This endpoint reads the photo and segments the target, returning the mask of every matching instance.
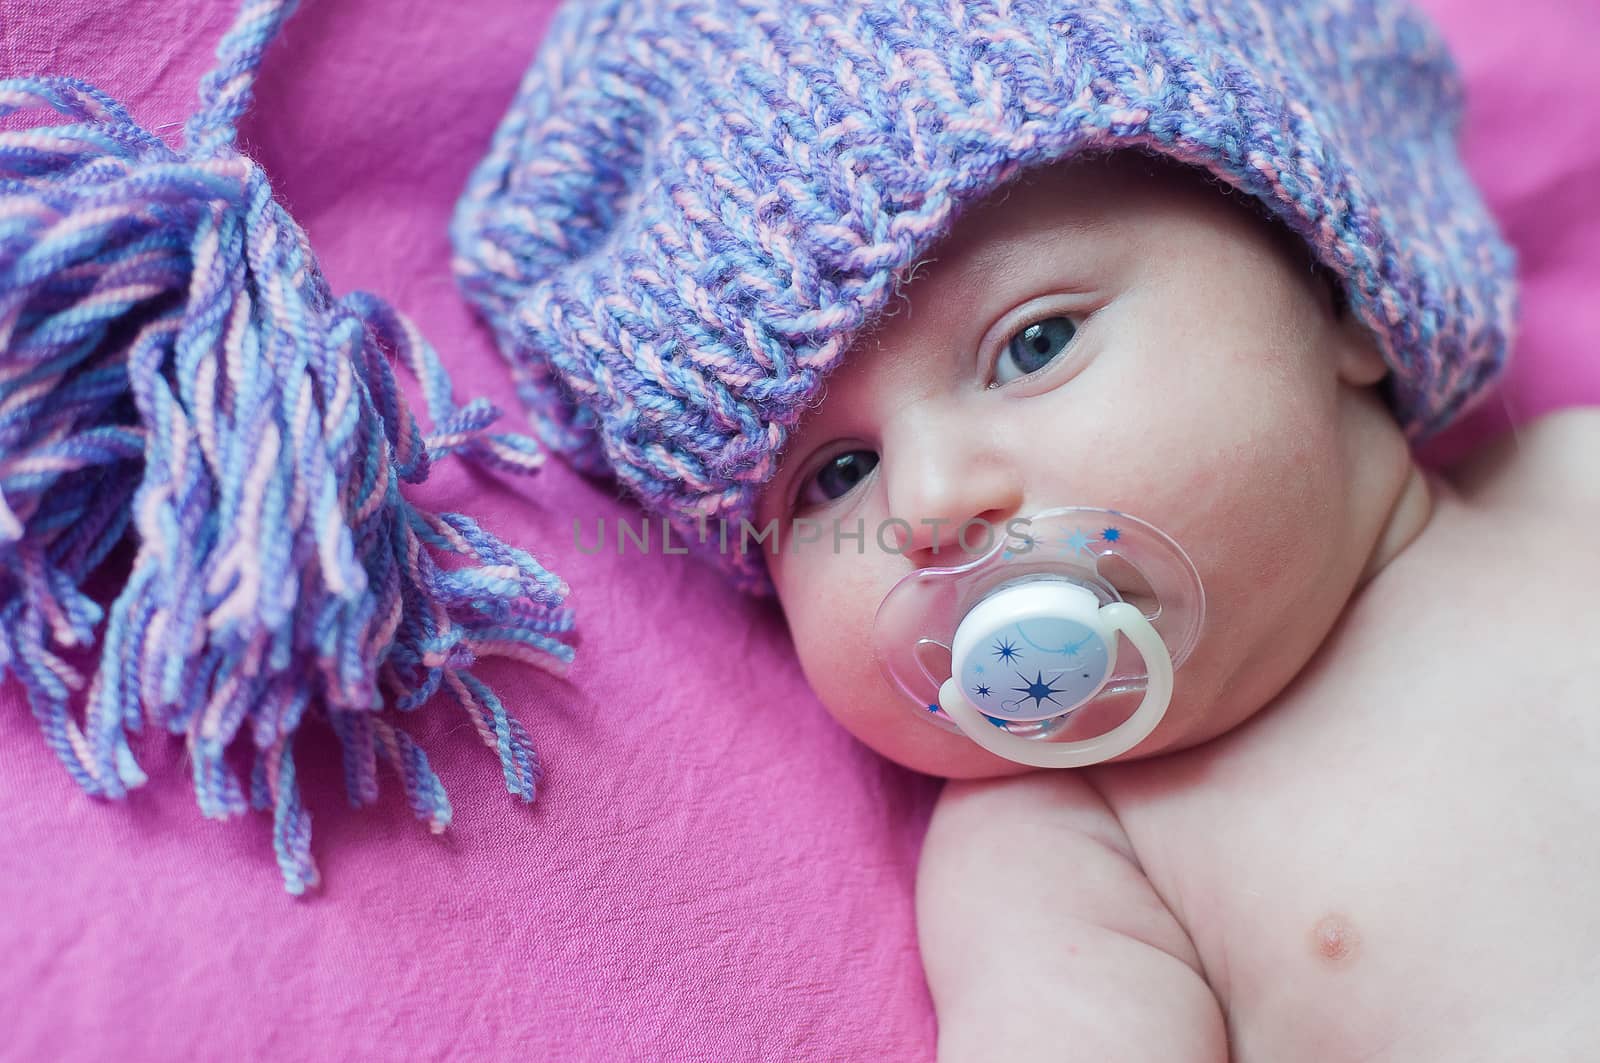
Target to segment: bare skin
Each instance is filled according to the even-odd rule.
[[[856,736],[898,762],[950,778],[930,825],[918,881],[919,934],[946,1060],[1576,1060],[1600,1057],[1600,860],[1600,723],[1585,668],[1600,644],[1600,613],[1585,604],[1600,581],[1600,494],[1588,454],[1600,458],[1600,413],[1550,417],[1438,478],[1420,472],[1374,388],[1385,370],[1370,338],[1281,236],[1210,186],[1135,159],[1058,168],[969,213],[904,290],[907,305],[862,343],[793,441],[757,517],[876,522],[897,515],[919,528],[906,553],[784,547],[768,558],[804,669],[826,706]],[[864,651],[882,594],[909,570],[952,561],[956,525],[974,516],[995,522],[1065,503],[1123,509],[1168,530],[1193,556],[1209,593],[1208,629],[1158,730],[1118,762],[1070,772],[1029,772],[919,719]],[[1070,341],[1035,371],[1018,362],[1009,338],[1050,315],[1072,322]]]

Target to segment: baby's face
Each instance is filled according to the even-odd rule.
[[[950,237],[912,274],[897,309],[858,343],[829,382],[826,399],[799,427],[757,508],[758,527],[777,519],[783,532],[768,563],[808,680],[835,718],[869,746],[908,767],[950,777],[975,777],[1023,770],[934,725],[883,677],[871,651],[874,614],[888,591],[910,571],[966,561],[956,533],[964,522],[978,518],[1000,531],[1008,520],[1066,504],[1117,509],[1155,524],[1186,548],[1207,590],[1208,621],[1192,658],[1178,671],[1172,704],[1156,732],[1122,759],[1193,746],[1240,723],[1283,688],[1322,641],[1356,584],[1384,515],[1373,512],[1388,457],[1370,457],[1382,406],[1369,388],[1384,372],[1365,330],[1333,308],[1327,286],[1282,236],[1218,189],[1180,171],[1133,155],[1049,169],[962,216]],[[898,552],[875,543],[875,530],[894,517],[915,529]],[[819,541],[797,546],[787,524],[802,516],[825,526]],[[847,538],[836,550],[831,528],[854,532],[859,518],[866,529],[864,548]]]

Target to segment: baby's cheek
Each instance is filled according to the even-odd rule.
[[[945,777],[979,778],[1016,773],[1025,769],[996,758],[961,735],[950,733],[920,716],[918,708],[884,676],[873,653],[872,624],[889,582],[881,593],[875,580],[869,586],[852,585],[849,573],[835,573],[835,584],[849,593],[788,595],[789,624],[807,681],[830,714],[849,733],[882,756],[911,769]]]
[[[836,719],[853,732],[882,730],[879,718],[890,713],[891,706],[871,695],[883,680],[873,653],[873,625],[880,596],[852,579],[848,567],[825,566],[809,582],[813,591],[802,595],[790,595],[785,607],[802,666],[812,687]]]
[[[1260,436],[1261,442],[1240,441],[1216,475],[1209,504],[1197,514],[1197,524],[1180,537],[1202,575],[1207,598],[1207,631],[1202,644],[1202,657],[1182,673],[1187,684],[1207,689],[1211,679],[1226,680],[1262,662],[1292,659],[1323,610],[1346,522],[1333,442],[1317,424],[1302,421],[1298,431],[1281,430]]]

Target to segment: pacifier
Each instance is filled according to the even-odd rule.
[[[1154,730],[1170,705],[1174,674],[1197,644],[1205,614],[1204,591],[1193,563],[1175,540],[1148,523],[1115,510],[1065,506],[1007,522],[1004,536],[980,557],[957,567],[923,569],[904,576],[887,594],[876,615],[873,646],[884,673],[916,706],[919,714],[1009,760],[1036,767],[1069,768],[1103,762],[1134,747]],[[1121,722],[1094,724],[1095,713],[1137,696],[1138,704]]]

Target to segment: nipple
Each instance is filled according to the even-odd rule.
[[[1311,938],[1314,951],[1323,959],[1335,965],[1342,965],[1353,960],[1360,946],[1360,935],[1349,921],[1336,912],[1323,917],[1312,927]]]

